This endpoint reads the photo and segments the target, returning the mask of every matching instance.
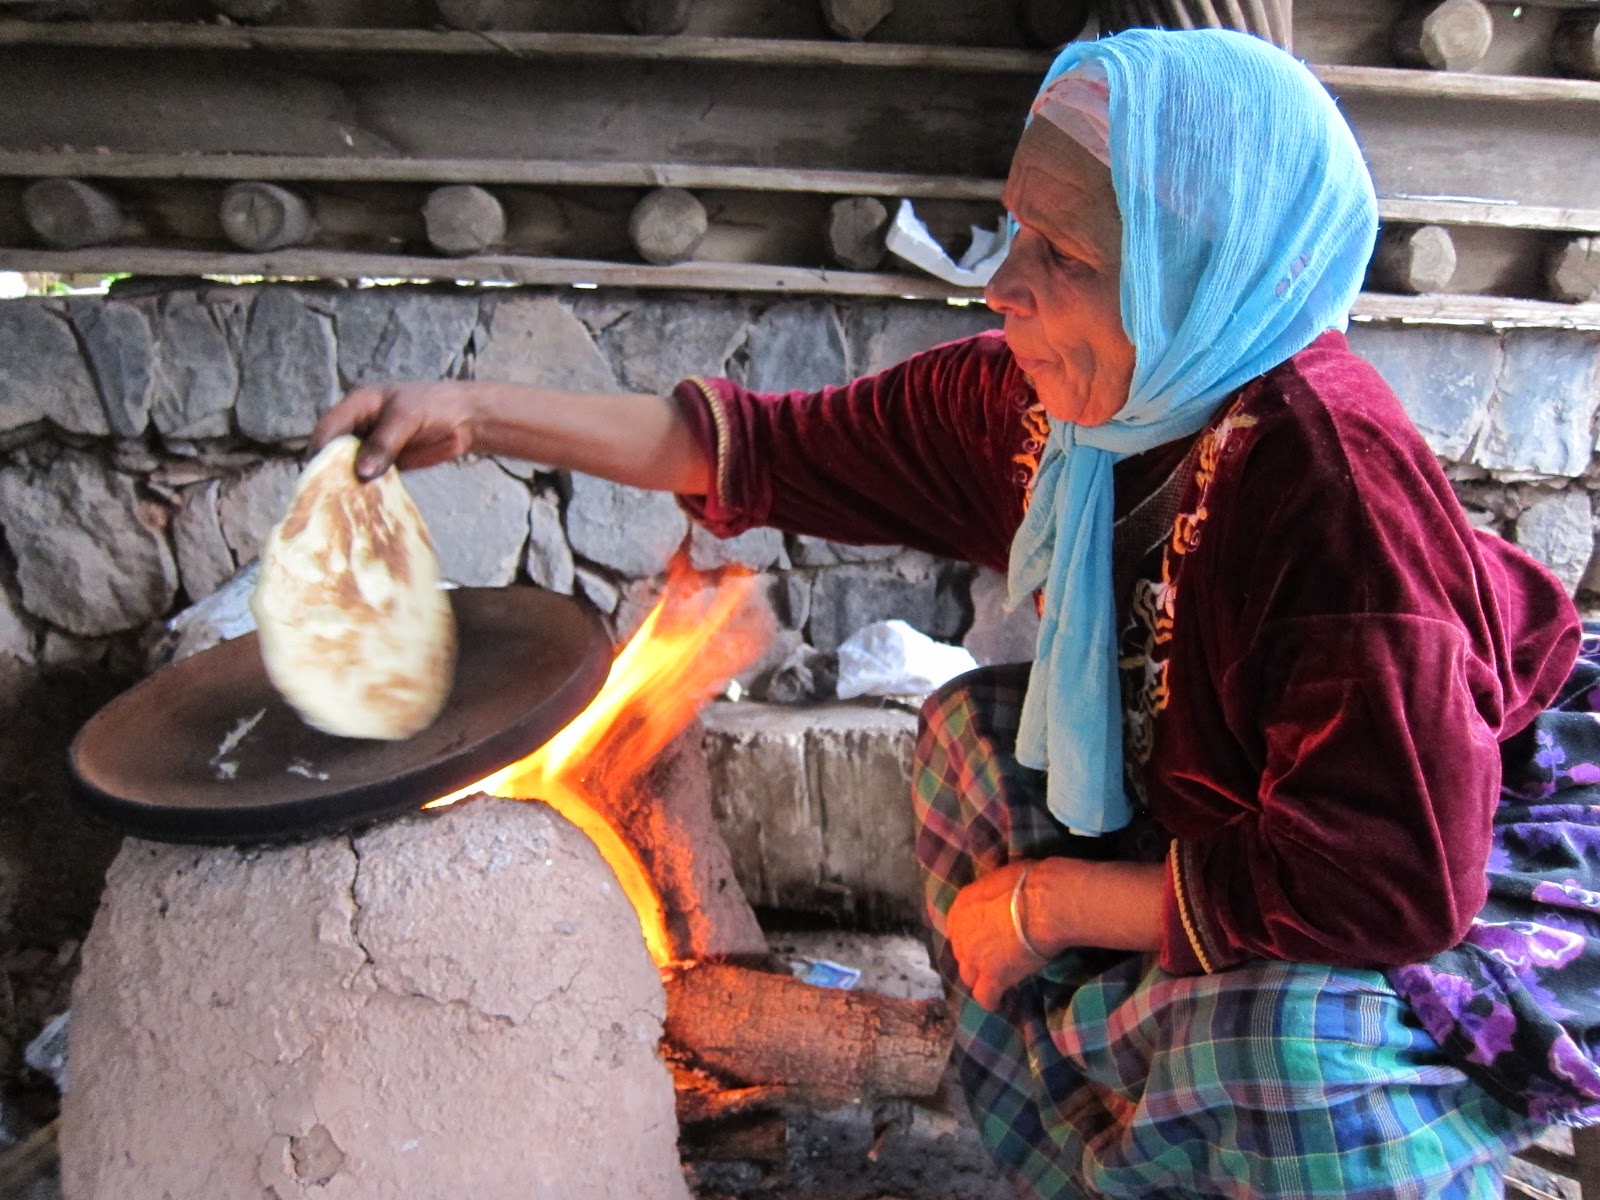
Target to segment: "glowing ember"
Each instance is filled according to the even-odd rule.
[[[604,685],[589,706],[551,740],[530,755],[475,784],[424,806],[432,810],[479,792],[512,799],[536,799],[549,804],[590,837],[612,867],[624,891],[638,910],[648,950],[659,965],[672,958],[660,899],[636,853],[603,816],[603,798],[613,796],[644,770],[725,684],[760,655],[771,631],[745,607],[754,576],[734,576],[713,587],[689,571],[674,569],[661,600],[616,657]]]

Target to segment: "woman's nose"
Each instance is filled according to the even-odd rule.
[[[984,296],[986,305],[992,310],[1002,315],[1023,315],[1027,310],[1028,292],[1023,279],[1018,256],[1013,245],[1012,252],[1007,255],[985,287]]]

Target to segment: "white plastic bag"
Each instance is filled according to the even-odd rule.
[[[841,700],[863,695],[893,696],[926,694],[957,675],[976,668],[977,662],[966,649],[936,641],[898,619],[878,622],[862,628],[838,648],[839,669],[837,695]]]
[[[911,201],[903,199],[886,234],[886,248],[901,259],[938,278],[959,286],[980,288],[986,285],[1006,256],[1010,240],[1007,220],[1003,217],[994,231],[971,225],[971,243],[959,262],[954,262],[915,213]]]

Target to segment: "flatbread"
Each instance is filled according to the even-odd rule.
[[[449,695],[455,666],[456,632],[448,594],[440,589],[438,560],[421,516],[393,468],[370,483],[360,483],[353,470],[359,439],[349,435],[330,442],[303,471],[284,520],[271,531],[262,550],[259,583],[252,599],[264,664],[271,682],[310,726],[343,737],[398,740],[415,734],[435,720]]]

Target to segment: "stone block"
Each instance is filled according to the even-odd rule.
[[[162,458],[141,438],[117,439],[111,443],[108,461],[115,470],[125,474],[153,477],[164,464]],[[160,491],[163,485],[159,479],[147,478],[146,482],[152,485],[153,490]]]
[[[20,602],[10,587],[0,584],[0,654],[24,663],[31,663],[34,659],[32,634],[23,615]]]
[[[780,575],[768,574],[752,578],[744,601],[729,621],[723,640],[749,648],[747,665],[738,671],[736,678],[743,687],[750,688],[788,660],[805,641],[798,630],[784,628],[779,610],[784,591]]]
[[[800,629],[804,627],[809,618],[811,602],[811,579],[807,575],[796,572],[787,572],[782,577],[783,589],[781,611],[782,624],[787,628]]]
[[[619,645],[626,643],[638,630],[660,602],[666,589],[665,578],[656,577],[620,581],[617,586],[618,600],[608,625],[613,639]]]
[[[1503,360],[1501,337],[1491,332],[1354,322],[1348,333],[1352,349],[1373,364],[1388,382],[1434,453],[1452,461],[1466,461],[1485,428]]]
[[[1472,461],[1491,470],[1575,478],[1588,468],[1595,445],[1593,424],[1600,397],[1597,363],[1600,359],[1600,336],[1554,331],[1516,330],[1505,333],[1505,356],[1487,430]]]
[[[761,571],[773,566],[786,568],[790,565],[781,532],[768,528],[754,528],[732,538],[719,538],[697,524],[690,527],[690,564],[695,570],[710,571],[730,566],[742,567],[752,571]]]
[[[1003,326],[1003,318],[980,302],[958,307],[939,301],[914,301],[854,306],[846,311],[845,322],[852,363],[856,374],[875,374],[925,349]]]
[[[962,644],[981,665],[988,665],[1032,661],[1035,657],[1039,624],[1037,612],[1032,602],[1025,601],[1012,611],[1006,612],[1007,589],[1005,576],[984,567],[978,571],[970,586],[970,598],[973,609],[973,618]]]
[[[242,351],[236,419],[240,432],[252,440],[268,444],[309,437],[319,416],[339,399],[336,349],[331,320],[307,305],[301,295],[292,288],[273,286],[261,289],[250,308]]]
[[[575,471],[570,478],[571,491],[566,514],[567,535],[573,551],[587,559],[635,578],[662,573],[688,533],[689,521],[670,494],[629,487]]]
[[[435,815],[386,823],[362,834],[261,850],[161,846],[130,839],[107,875],[104,901],[85,946],[72,1004],[71,1085],[61,1118],[62,1193],[76,1197],[212,1196],[287,1199],[320,1194],[354,1200],[455,1196],[512,1200],[536,1194],[583,1200],[689,1200],[677,1158],[673,1081],[657,1055],[666,999],[633,910],[591,841],[541,804],[477,799]]]
[[[866,563],[887,562],[902,553],[903,548],[897,545],[854,545],[806,535],[795,535],[790,538],[790,555],[795,566],[816,567],[836,565],[843,563]]]
[[[529,513],[529,535],[526,562],[527,575],[536,584],[565,595],[572,595],[575,585],[575,563],[564,532],[558,500],[553,496],[540,494],[533,497]]]
[[[761,392],[809,391],[848,381],[851,375],[843,328],[833,307],[822,301],[792,301],[771,306],[751,323],[745,345],[748,368],[744,381],[748,387]]]
[[[45,631],[40,642],[39,663],[45,670],[54,674],[74,674],[81,677],[104,673],[111,648],[110,638],[79,638],[51,628]]]
[[[811,606],[808,628],[810,642],[820,650],[834,650],[856,631],[873,622],[897,618],[934,637],[946,637],[955,633],[948,604],[941,604],[938,578],[911,580],[890,572],[858,566],[842,566],[819,571],[813,580]]]
[[[473,295],[454,296],[412,292],[389,287],[371,287],[318,297],[315,306],[330,313],[334,323],[340,383],[347,389],[372,384],[417,380],[428,381],[452,378],[480,317],[480,301]]]
[[[645,393],[664,394],[687,376],[720,376],[726,373],[730,357],[744,339],[751,306],[746,301],[707,297],[689,306],[674,300],[642,300],[624,316],[607,323],[595,340],[614,367],[617,378],[627,390]]]
[[[254,631],[257,626],[250,604],[259,576],[259,563],[251,562],[202,599],[196,601],[165,622],[163,633],[149,645],[145,666],[152,671],[171,662],[179,661],[210,647]]]
[[[103,403],[110,431],[121,438],[141,437],[149,423],[152,398],[151,391],[154,339],[151,323],[143,307],[131,303],[98,299],[71,303],[67,311],[82,344]]]
[[[752,699],[783,705],[791,705],[833,700],[837,697],[838,673],[838,653],[819,651],[803,641],[798,631],[780,629],[775,640],[775,651],[787,649],[787,654],[770,669],[750,680],[749,694]]]
[[[744,703],[717,703],[702,712],[717,824],[732,854],[736,877],[754,905],[856,918],[877,924],[920,923],[924,910],[914,854],[915,826],[910,795],[910,768],[917,727],[917,716],[900,708],[831,704],[798,708]]]
[[[1552,570],[1570,595],[1575,593],[1583,580],[1594,551],[1595,536],[1593,515],[1589,495],[1581,490],[1570,490],[1537,502],[1524,511],[1515,524],[1515,539],[1518,545]]]
[[[221,485],[216,499],[220,532],[236,563],[245,564],[255,560],[271,528],[285,516],[300,470],[299,465],[290,459],[270,459]]]
[[[8,468],[0,471],[0,520],[16,563],[23,604],[28,612],[78,637],[99,637],[139,627],[167,612],[175,598],[178,584],[177,567],[163,534],[139,499],[132,479],[112,472],[94,455],[66,449],[45,469]]]
[[[463,586],[493,587],[512,583],[522,565],[530,524],[530,497],[526,487],[489,460],[453,462],[406,474],[403,481],[422,514],[438,554],[442,577]]]
[[[212,594],[232,576],[236,568],[235,559],[223,532],[219,510],[221,482],[213,479],[185,489],[171,523],[172,540],[182,587],[192,603]]]
[[[561,303],[550,297],[504,299],[492,308],[473,369],[474,379],[495,380],[571,391],[614,392],[618,389],[614,374],[582,323]]]
[[[112,432],[104,406],[72,330],[63,316],[39,301],[21,299],[0,302],[0,433],[46,418],[64,431],[100,437]]]
[[[575,580],[576,588],[601,614],[612,615],[618,608],[622,598],[622,593],[615,583],[599,572],[578,565],[575,569]]]
[[[1589,565],[1579,585],[1579,592],[1591,595],[1600,594],[1600,537],[1596,537],[1595,552],[1591,554]],[[1587,616],[1591,613],[1591,608],[1586,606],[1584,611]]]
[[[941,561],[936,578],[935,606],[931,632],[934,637],[951,642],[959,642],[973,622],[973,613],[970,591],[975,569],[971,564]]]
[[[819,692],[817,674],[812,665],[822,654],[806,644],[800,631],[776,627],[761,656],[735,678],[750,698],[784,704],[793,704],[821,698],[833,699],[832,689],[824,694]]]
[[[192,293],[174,292],[165,298],[157,315],[151,385],[151,420],[167,441],[223,437],[230,432],[230,415],[239,391],[239,374],[234,351],[224,326],[222,315],[199,303]]]

